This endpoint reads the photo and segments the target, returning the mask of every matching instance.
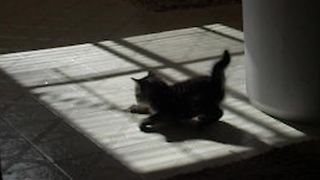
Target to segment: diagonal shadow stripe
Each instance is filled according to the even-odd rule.
[[[81,83],[93,81],[100,80],[127,75],[133,74],[136,73],[144,72],[148,70],[159,70],[167,68],[171,68],[171,66],[165,65],[159,65],[150,67],[145,65],[146,64],[141,63],[134,59],[122,54],[119,52],[99,43],[93,43],[93,45],[104,50],[106,50],[122,59],[127,61],[140,67],[140,68],[136,69],[128,70],[120,72],[118,71],[108,74],[100,73],[88,75],[86,75],[82,77],[73,78],[72,80],[68,79],[62,82],[55,82],[47,84],[42,84],[38,85],[28,86],[28,89],[32,89],[46,87],[71,84],[77,83]],[[195,59],[178,63],[171,62],[176,65],[174,66],[179,66],[208,61],[221,58],[221,54],[216,56],[212,56],[203,58]],[[244,51],[238,51],[240,52],[234,52],[230,54],[233,56],[239,56],[244,55]],[[175,80],[168,76],[162,73],[161,76],[168,80],[169,81],[174,82]]]
[[[222,32],[217,31],[212,29],[210,29],[206,27],[202,27],[204,26],[200,27],[199,28],[204,30],[208,32],[212,32],[213,33],[229,39],[242,43],[244,43],[244,40],[233,36],[231,36]]]

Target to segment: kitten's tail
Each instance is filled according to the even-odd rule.
[[[229,65],[231,58],[228,50],[225,50],[223,54],[222,59],[214,65],[212,69],[211,76],[212,80],[217,83],[221,83],[221,85],[224,81],[224,72],[225,68]]]

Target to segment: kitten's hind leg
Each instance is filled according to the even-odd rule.
[[[129,107],[128,110],[129,112],[139,114],[151,114],[151,111],[149,107],[144,105],[133,105]]]

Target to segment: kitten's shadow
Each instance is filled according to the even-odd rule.
[[[159,126],[153,129],[151,133],[157,133],[161,134],[166,138],[167,142],[180,142],[190,140],[200,139],[213,141],[225,144],[229,144],[234,145],[250,147],[266,147],[267,145],[256,137],[256,136],[238,128],[227,123],[222,121],[217,121],[205,128],[201,129],[195,127],[190,125],[180,125],[169,123],[163,123]]]

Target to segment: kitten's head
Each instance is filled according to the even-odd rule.
[[[151,100],[155,98],[154,96],[156,96],[158,91],[164,90],[164,88],[168,87],[167,83],[162,80],[157,74],[149,70],[148,75],[140,79],[132,78],[131,78],[135,83],[136,84],[135,88],[135,92],[136,98],[138,103],[144,103],[149,104]]]

